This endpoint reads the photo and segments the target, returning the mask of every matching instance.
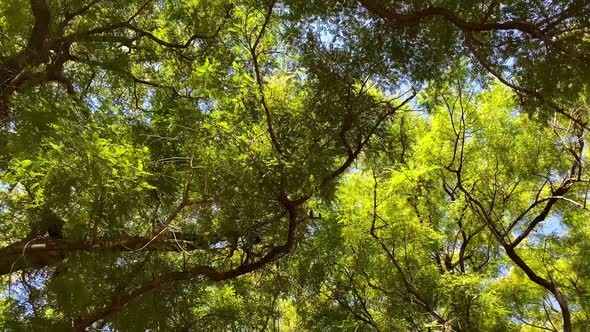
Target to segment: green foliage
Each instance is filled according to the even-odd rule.
[[[0,329],[8,331],[447,331],[585,331],[590,324],[588,290],[590,286],[587,159],[589,46],[587,32],[590,8],[585,1],[546,1],[542,4],[463,1],[338,1],[194,0],[190,1],[52,0],[0,1]]]

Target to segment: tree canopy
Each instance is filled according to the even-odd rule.
[[[427,1],[359,0],[0,0],[0,328],[9,331],[590,331],[590,237],[586,135],[590,128],[590,3],[586,0],[431,0]]]

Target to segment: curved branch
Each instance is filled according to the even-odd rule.
[[[321,181],[321,186],[325,186],[325,185],[339,176],[348,169],[363,149],[375,132],[377,130],[384,120],[391,116],[401,108],[407,104],[416,96],[416,92],[414,91],[411,96],[402,101],[403,102],[396,106],[391,106],[389,102],[385,103],[391,108],[381,116],[375,123],[369,132],[360,143],[358,147],[351,153],[349,152],[346,160],[339,168],[335,170],[325,178]]]
[[[80,317],[73,327],[71,331],[84,331],[87,327],[113,313],[119,310],[124,306],[135,302],[139,300],[141,296],[153,290],[167,286],[171,286],[181,282],[185,282],[204,277],[217,282],[236,278],[240,276],[257,270],[278,259],[291,251],[294,246],[296,238],[298,225],[297,218],[297,209],[300,205],[289,200],[285,197],[280,197],[279,199],[289,214],[289,222],[287,238],[284,244],[273,248],[265,255],[257,261],[247,264],[243,264],[233,269],[225,271],[220,271],[211,266],[197,266],[187,271],[167,273],[157,278],[126,294],[118,296],[108,305],[84,317]]]
[[[568,179],[562,183],[559,188],[553,191],[552,196],[545,198],[533,203],[525,212],[525,213],[531,210],[535,206],[542,202],[547,201],[547,202],[541,212],[530,222],[522,233],[512,242],[508,244],[509,247],[514,248],[518,246],[522,241],[528,237],[531,232],[535,229],[538,224],[545,220],[551,211],[554,204],[556,203],[568,192],[575,181]],[[519,216],[517,219],[518,220],[523,218]],[[520,215],[524,217],[524,214]]]
[[[538,28],[535,25],[518,21],[510,21],[494,23],[476,22],[472,22],[464,20],[454,13],[445,8],[432,6],[422,10],[409,14],[399,14],[380,4],[375,0],[359,0],[360,3],[370,12],[386,20],[391,24],[395,26],[409,26],[416,25],[427,19],[434,17],[442,17],[463,31],[470,31],[477,32],[499,30],[517,30],[539,39],[546,40],[545,34]]]
[[[547,98],[537,91],[531,90],[510,82],[494,69],[490,63],[485,58],[477,49],[473,44],[473,40],[475,40],[472,35],[471,31],[463,31],[464,35],[465,44],[477,61],[481,65],[492,75],[496,78],[503,84],[511,88],[517,93],[527,94],[537,99],[541,102],[546,104],[557,113],[561,114],[581,127],[587,130],[590,130],[587,125],[567,112],[562,108],[547,99]]]
[[[64,15],[64,19],[60,24],[59,29],[60,33],[63,33],[63,31],[68,24],[75,18],[83,14],[89,10],[89,9],[97,4],[103,0],[94,0],[77,10],[70,12],[69,12]]]

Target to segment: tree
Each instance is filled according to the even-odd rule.
[[[578,287],[579,272],[567,257],[577,256],[579,248],[569,235],[570,224],[567,215],[587,216],[584,200],[586,188],[581,166],[583,142],[572,121],[569,128],[556,122],[551,129],[541,126],[522,113],[510,114],[514,109],[508,90],[500,86],[478,93],[468,90],[459,80],[438,96],[424,96],[432,108],[429,120],[418,119],[416,138],[406,163],[392,168],[382,159],[367,164],[366,171],[352,174],[340,190],[334,209],[341,224],[341,237],[345,244],[340,257],[324,263],[334,265],[332,272],[308,287],[327,299],[324,304],[311,306],[347,312],[352,319],[351,328],[363,326],[379,330],[420,330],[428,325],[447,331],[511,331],[526,326],[555,331],[580,329],[588,324],[582,299],[584,291]],[[553,233],[546,227],[564,228]]]
[[[590,7],[585,1],[554,2],[541,5],[461,2],[299,1],[68,1],[0,1],[0,60],[1,226],[0,272],[4,277],[3,314],[0,325],[7,330],[48,328],[56,330],[238,330],[317,329],[311,318],[320,316],[323,329],[419,330],[429,328],[452,330],[508,330],[527,325],[569,331],[585,324],[585,263],[564,258],[585,248],[585,164],[584,136],[587,129],[588,24]],[[551,218],[568,229],[555,235],[534,233]],[[533,289],[526,298],[512,298],[502,283],[514,286],[515,293]]]

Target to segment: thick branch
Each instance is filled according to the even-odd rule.
[[[494,22],[490,23],[480,22],[470,22],[463,19],[454,13],[445,8],[432,6],[422,10],[409,14],[400,14],[393,11],[381,4],[376,0],[359,0],[360,3],[370,12],[386,20],[391,24],[395,26],[409,26],[416,25],[427,19],[435,17],[441,17],[450,22],[461,30],[477,32],[499,30],[517,30],[539,39],[545,39],[545,34],[534,25],[518,21]]]
[[[26,50],[27,55],[30,59],[31,63],[36,64],[44,61],[47,55],[47,45],[46,41],[49,33],[50,25],[50,12],[47,4],[45,0],[31,0],[31,7],[35,22]]]
[[[138,301],[142,295],[151,291],[162,287],[174,285],[179,282],[186,282],[200,277],[204,277],[217,282],[236,278],[242,275],[252,272],[261,268],[290,252],[294,246],[297,233],[297,212],[298,204],[292,202],[285,197],[281,197],[280,200],[289,214],[289,222],[287,238],[284,244],[273,248],[264,256],[257,261],[247,264],[242,264],[236,268],[225,271],[219,271],[215,268],[211,266],[197,266],[187,271],[167,273],[157,278],[126,294],[117,297],[115,301],[101,309],[87,316],[80,318],[75,324],[71,331],[83,331],[95,322],[117,311],[126,305]]]
[[[550,212],[554,204],[558,202],[560,198],[559,196],[562,196],[568,192],[574,182],[568,178],[562,185],[553,192],[553,196],[547,199],[547,202],[541,212],[530,222],[522,233],[511,243],[508,245],[512,248],[514,248],[520,244],[523,240],[527,238],[530,234],[540,222],[544,221]],[[535,202],[530,206],[536,206]],[[531,208],[527,209],[528,212]]]
[[[142,250],[146,251],[173,252],[209,249],[211,245],[219,241],[219,239],[211,240],[199,235],[182,233],[163,232],[157,236],[151,237],[129,237],[115,241],[92,243],[88,241],[75,241],[47,238],[43,238],[25,242],[19,242],[0,249],[0,276],[24,269],[33,268],[38,269],[54,265],[62,260],[70,253],[79,251],[90,252],[114,251],[127,252]]]

